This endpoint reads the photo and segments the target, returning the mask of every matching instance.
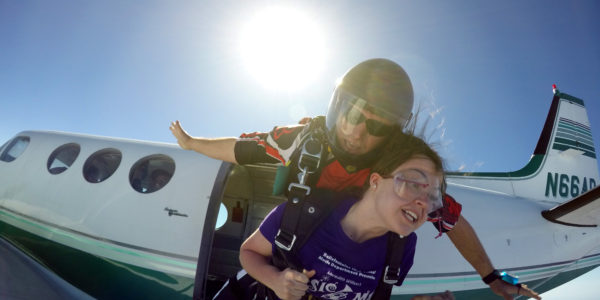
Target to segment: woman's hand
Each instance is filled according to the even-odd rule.
[[[270,287],[275,293],[279,298],[286,300],[294,300],[302,298],[305,294],[308,288],[308,282],[310,277],[314,276],[315,272],[314,270],[308,271],[305,270],[301,273],[288,268],[280,272],[279,276],[278,285]]]

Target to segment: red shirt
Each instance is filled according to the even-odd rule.
[[[274,128],[271,132],[265,133],[260,133],[256,132],[247,134],[242,134],[234,149],[236,161],[240,164],[263,163],[271,163],[289,165],[290,158],[300,143],[301,133],[307,125],[293,125],[291,126],[279,126]],[[339,191],[352,187],[362,188],[370,173],[370,168],[357,169],[356,167],[349,165],[344,167],[330,152],[327,165],[322,170],[316,186],[321,188]],[[440,232],[446,232],[452,229],[458,220],[463,207],[450,196],[446,194],[444,197],[444,206],[435,213],[431,214],[429,219]]]

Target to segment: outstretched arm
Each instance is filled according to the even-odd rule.
[[[462,256],[472,265],[482,278],[492,272],[494,268],[491,262],[470,223],[461,215],[452,230],[447,232],[448,236]]]
[[[179,120],[171,123],[170,129],[172,133],[176,138],[179,145],[185,150],[192,150],[212,158],[233,163],[237,163],[234,152],[235,143],[237,142],[237,138],[232,137],[220,138],[212,138],[192,137],[182,128]]]
[[[474,230],[468,221],[461,215],[453,229],[447,233],[449,237],[457,249],[466,260],[472,265],[482,278],[493,272],[494,268]],[[507,300],[512,299],[511,294],[527,296],[537,299],[541,299],[537,293],[529,288],[525,285],[515,286],[505,282],[500,279],[496,279],[489,285],[493,292]]]
[[[248,273],[248,274],[274,291],[277,296],[282,299],[299,299],[304,296],[308,287],[309,278],[313,276],[315,272],[314,270],[309,272],[305,271],[301,273],[288,268],[282,271],[269,263],[269,259],[271,255],[272,245],[263,235],[258,229],[242,244],[240,251],[240,261],[242,266]]]

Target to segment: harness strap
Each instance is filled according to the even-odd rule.
[[[297,183],[309,186],[314,186],[320,176],[320,172],[326,162],[329,151],[328,141],[325,126],[325,120],[324,116],[319,116],[312,119],[310,122],[300,134],[300,141],[290,158],[290,162],[291,171],[287,181],[290,183]]]
[[[305,197],[310,193],[310,188],[299,185],[290,185],[289,198],[284,213],[284,217],[280,226],[280,228],[275,239],[275,244],[281,249],[288,251],[290,251],[294,245],[296,238],[295,232],[299,222]]]
[[[336,195],[332,191],[319,189],[315,189],[312,193],[300,202],[296,203],[288,202],[285,207],[279,231],[275,239],[276,251],[272,257],[272,261],[275,266],[281,269],[290,267],[298,271],[302,271],[302,266],[298,260],[298,251],[306,242],[317,228],[333,210],[344,197]]]
[[[292,181],[288,188],[288,200],[279,230],[275,238],[275,242],[278,255],[274,255],[273,262],[278,267],[288,266],[301,271],[301,267],[296,260],[296,252],[304,243],[319,223],[325,212],[328,214],[332,207],[327,199],[324,203],[306,203],[306,199],[311,193],[309,178],[319,176],[309,176],[314,174],[319,175],[324,158],[327,154],[327,144],[324,132],[324,117],[317,117],[311,121],[303,135],[300,144],[292,156],[293,165],[300,171],[297,182]],[[301,234],[299,242],[298,234]]]
[[[388,299],[390,298],[391,292],[394,285],[397,284],[400,279],[400,274],[404,252],[406,238],[401,237],[397,234],[390,232],[388,235],[388,239],[386,257],[386,266],[382,275],[382,277],[378,285],[372,298],[373,300]]]

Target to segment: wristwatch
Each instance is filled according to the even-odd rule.
[[[497,279],[501,279],[501,276],[499,271],[495,269],[491,272],[491,273],[484,277],[482,279],[484,283],[489,285],[491,283],[495,280]]]

